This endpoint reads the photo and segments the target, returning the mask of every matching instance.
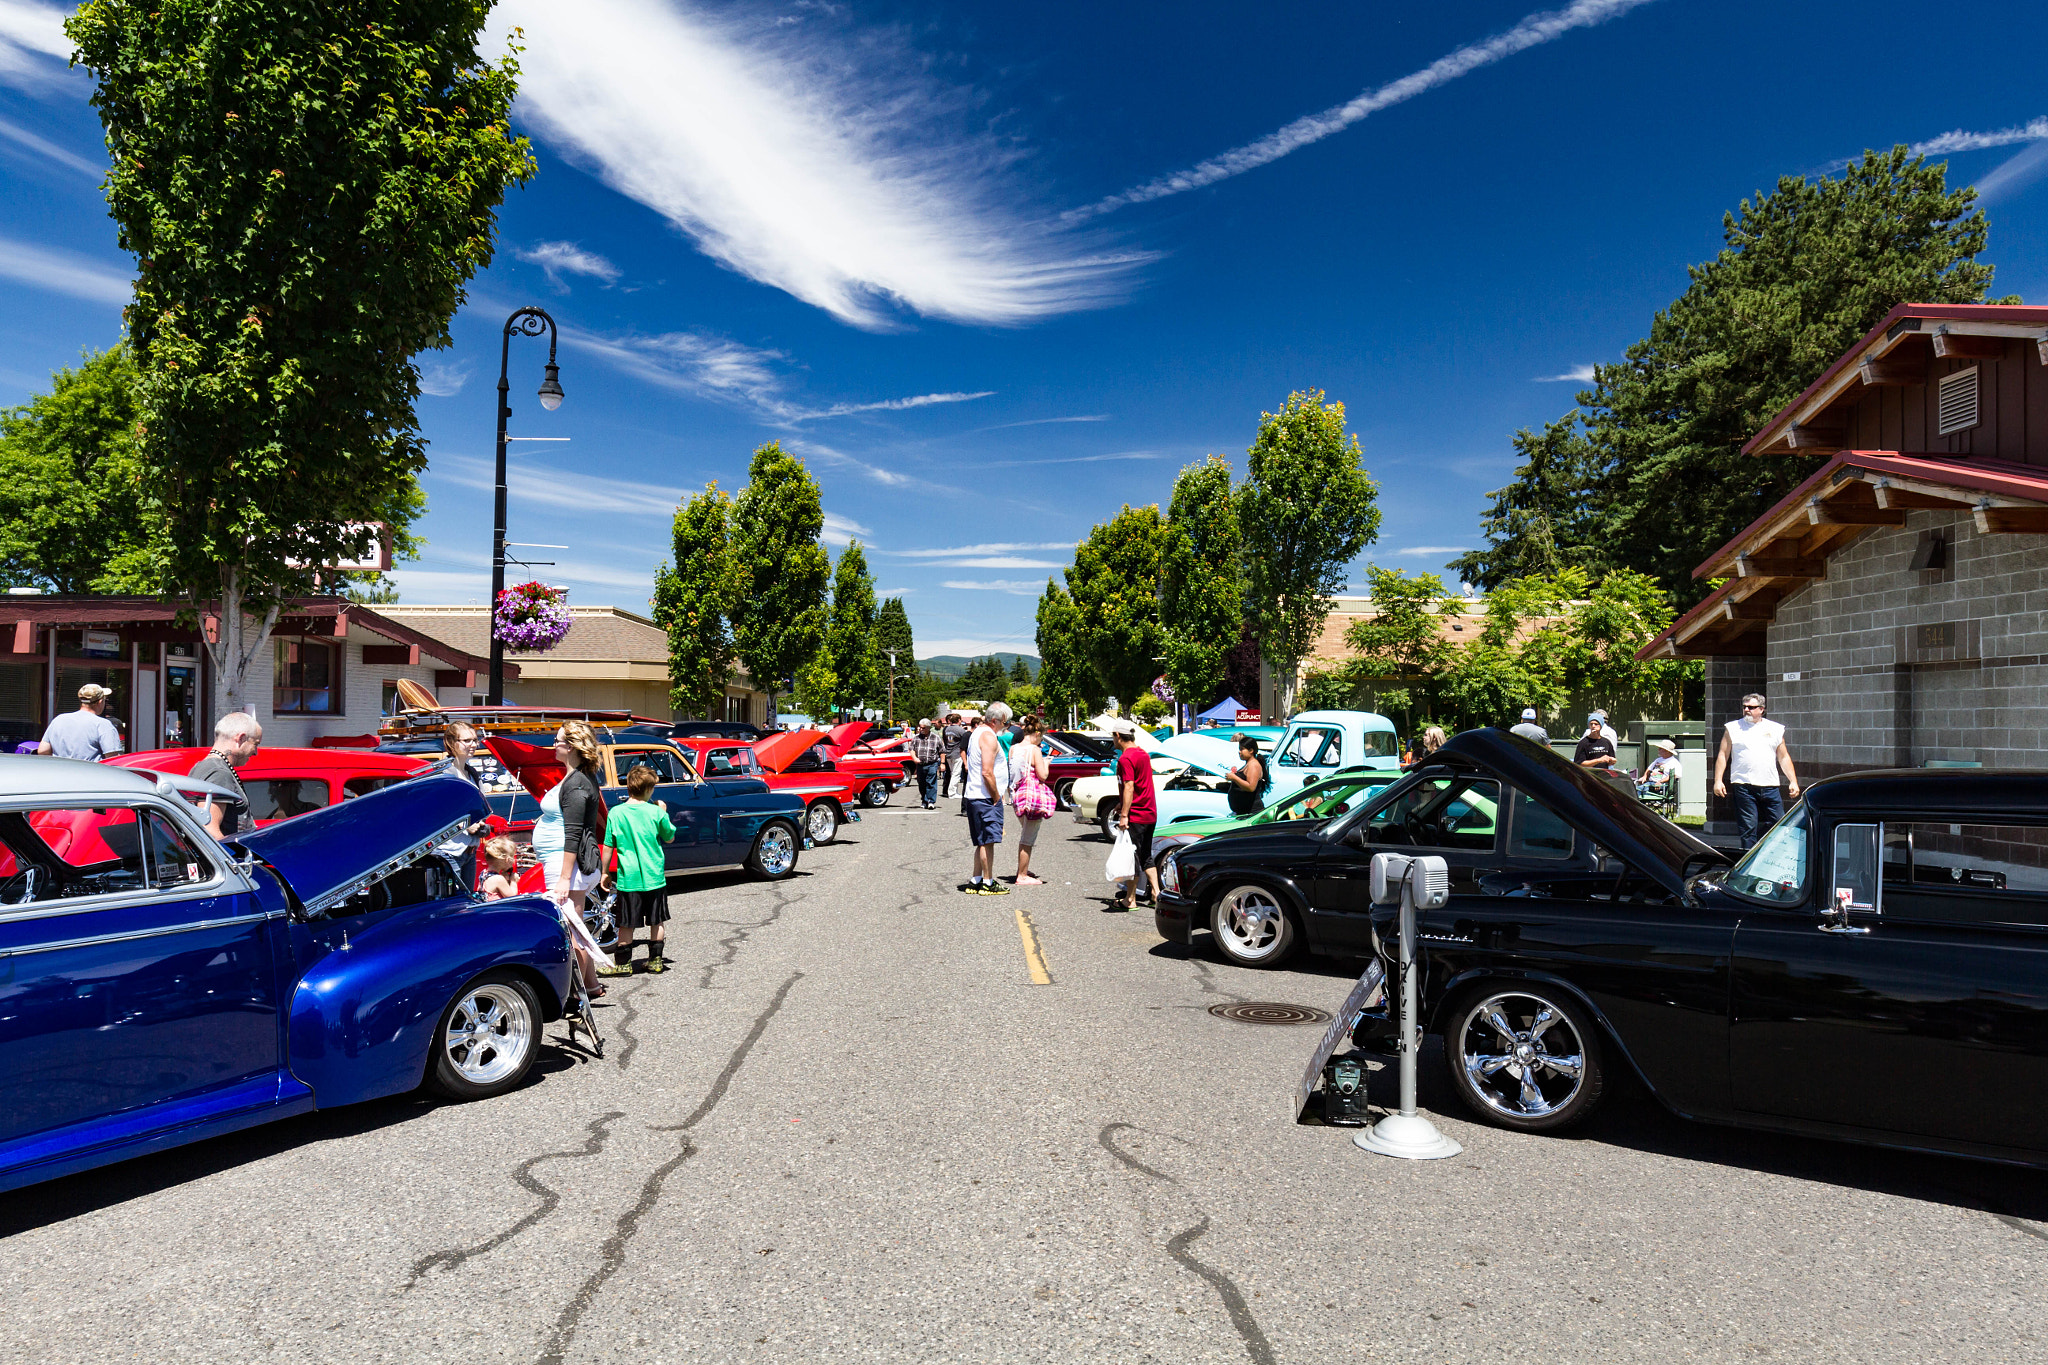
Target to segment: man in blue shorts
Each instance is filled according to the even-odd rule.
[[[973,854],[973,866],[970,879],[963,889],[970,894],[1001,895],[1010,893],[1008,887],[997,881],[993,871],[995,847],[1003,841],[1003,804],[1009,776],[997,737],[1011,719],[1010,707],[1000,701],[991,704],[968,738],[965,755],[965,780],[963,788]]]

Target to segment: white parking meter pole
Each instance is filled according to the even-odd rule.
[[[1354,1144],[1367,1151],[1403,1159],[1426,1160],[1455,1156],[1462,1151],[1461,1145],[1446,1136],[1417,1111],[1417,1066],[1422,1037],[1416,957],[1416,916],[1418,908],[1439,909],[1448,898],[1448,870],[1442,857],[1427,856],[1411,858],[1394,854],[1376,854],[1371,867],[1372,899],[1382,904],[1397,887],[1400,898],[1398,944],[1401,984],[1399,1110],[1353,1138]]]

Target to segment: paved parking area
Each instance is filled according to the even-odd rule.
[[[1453,1161],[1404,1164],[1359,1153],[1345,1131],[1292,1123],[1289,1093],[1319,1029],[1227,1023],[1207,1009],[1234,1000],[1337,1007],[1359,964],[1310,961],[1254,973],[1159,943],[1147,916],[1106,913],[1101,842],[1056,819],[1040,841],[1039,868],[1053,883],[998,899],[963,896],[965,823],[948,810],[873,812],[784,885],[709,878],[674,899],[670,973],[618,985],[602,1016],[612,1044],[603,1061],[551,1044],[529,1086],[484,1105],[448,1106],[407,1098],[321,1114],[0,1197],[0,1359],[30,1361],[1102,1361],[2028,1361],[2048,1359],[2048,1178],[2027,1171],[1691,1126],[1623,1085],[1588,1129],[1570,1138],[1527,1138],[1466,1122],[1426,1069],[1423,1102],[1467,1150]]]

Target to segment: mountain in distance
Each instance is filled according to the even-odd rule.
[[[916,660],[917,667],[927,670],[942,680],[953,681],[961,678],[976,658],[989,656],[936,656]],[[1036,677],[1042,663],[1036,655],[998,652],[993,655],[1002,665],[1006,671],[1014,667],[1015,661],[1021,657]]]

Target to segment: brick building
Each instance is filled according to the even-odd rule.
[[[1805,781],[1857,768],[1949,765],[2042,767],[2044,723],[2048,723],[2048,636],[2048,307],[1902,305],[1887,316],[1745,446],[1745,454],[1812,454],[1817,468],[1802,484],[1696,568],[1696,577],[1727,580],[1641,652],[1706,659],[1709,733],[1737,715],[1743,692],[1764,692]]]

